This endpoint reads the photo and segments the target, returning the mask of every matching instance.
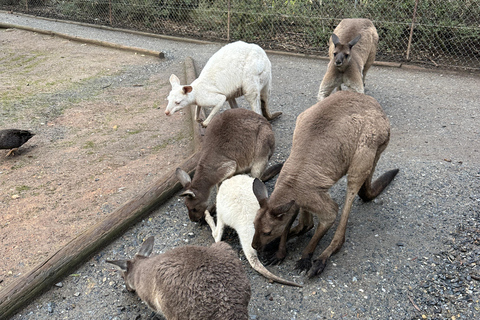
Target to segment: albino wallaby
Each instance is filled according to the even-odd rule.
[[[268,104],[272,80],[271,71],[271,64],[264,50],[257,45],[238,41],[224,46],[210,58],[197,79],[189,85],[181,86],[178,77],[172,74],[170,78],[172,89],[167,99],[168,103],[164,114],[170,115],[187,106],[197,104],[196,121],[202,121],[199,117],[201,107],[213,107],[212,111],[202,124],[205,128],[227,100],[232,108],[238,108],[235,98],[244,95],[253,111],[271,120],[279,116],[281,112],[269,114]]]
[[[375,27],[371,21],[367,19],[343,19],[335,29],[330,39],[329,52],[330,61],[327,68],[327,71],[321,83],[317,98],[320,101],[329,96],[336,86],[340,91],[342,83],[351,91],[360,93],[364,93],[364,87],[366,74],[375,59],[378,40],[378,35]]]
[[[234,319],[248,320],[248,305],[251,295],[251,289],[249,280],[236,254],[228,244],[224,242],[215,243],[211,247],[191,246],[178,247],[159,255],[149,257],[153,250],[154,236],[147,239],[133,259],[106,261],[121,268],[126,287],[130,291],[135,291],[138,295],[153,311],[163,314],[167,320],[215,319],[217,320]]]
[[[203,218],[207,207],[211,189],[216,185],[235,174],[250,172],[252,176],[266,180],[272,174],[274,166],[265,171],[269,159],[273,153],[275,145],[275,137],[270,123],[263,117],[250,110],[238,108],[227,110],[215,117],[205,131],[204,139],[193,179],[184,171],[177,167],[176,176],[186,190],[179,195],[185,198],[185,203],[187,207],[190,220],[196,222]]]
[[[219,188],[216,200],[217,225],[207,209],[205,213],[205,219],[211,228],[213,237],[217,243],[221,241],[225,225],[235,229],[237,233],[244,252],[246,257],[253,269],[269,279],[286,285],[302,287],[301,285],[295,283],[281,278],[273,274],[267,269],[263,265],[258,259],[257,252],[251,245],[255,231],[253,222],[256,214],[260,207],[256,198],[253,192],[253,183],[255,178],[243,174],[234,176],[224,181]]]
[[[322,272],[330,256],[341,248],[344,242],[347,222],[353,201],[357,193],[365,201],[370,201],[380,194],[398,173],[398,169],[388,171],[372,183],[372,177],[378,160],[388,144],[390,136],[390,127],[388,119],[378,102],[372,97],[355,92],[339,91],[301,113],[297,119],[291,152],[280,173],[273,192],[269,198],[265,187],[262,183],[253,190],[261,206],[255,218],[255,232],[252,247],[260,251],[268,244],[280,236],[280,244],[275,258],[278,263],[286,256],[285,244],[288,236],[300,234],[313,227],[312,213],[318,216],[318,225],[314,235],[302,253],[301,259],[296,263],[296,269],[307,272],[308,276],[312,277]],[[312,264],[311,259],[318,242],[333,224],[337,216],[338,206],[329,195],[328,191],[343,175],[347,175],[347,192],[339,224],[331,243]],[[289,230],[300,210],[301,216],[296,228]]]

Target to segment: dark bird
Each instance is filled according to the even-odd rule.
[[[19,147],[25,143],[36,134],[26,130],[12,129],[6,129],[4,130],[0,130],[0,149],[11,149],[6,156],[7,157],[17,151]]]

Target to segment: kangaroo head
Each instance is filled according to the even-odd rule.
[[[185,107],[194,103],[195,101],[193,93],[193,89],[192,86],[184,86],[180,85],[180,80],[176,75],[172,74],[170,78],[170,83],[172,88],[167,98],[168,102],[165,112],[166,115],[173,115],[177,111]]]
[[[339,39],[337,35],[333,34],[332,35],[332,42],[334,45],[334,49],[333,53],[334,57],[334,62],[336,67],[340,67],[348,65],[349,62],[351,58],[351,50],[354,45],[360,40],[361,36],[360,34],[352,40],[346,44],[342,44]]]
[[[127,260],[106,260],[107,263],[113,264],[120,268],[122,276],[125,282],[126,288],[128,291],[133,292],[136,290],[133,274],[134,274],[133,270],[135,269],[135,265],[139,260],[146,259],[150,256],[153,250],[154,241],[154,237],[152,236],[146,239],[139,251],[133,259]]]
[[[260,209],[258,210],[254,220],[255,234],[252,243],[252,247],[257,250],[260,251],[264,250],[267,245],[281,236],[289,221],[289,215],[288,214],[295,202],[294,200],[279,205],[273,206],[269,204],[268,193],[265,185],[260,180],[256,178],[253,184],[253,191],[260,205]]]
[[[190,176],[186,172],[179,168],[176,168],[176,175],[180,182],[184,188],[184,191],[179,196],[184,197],[186,206],[188,210],[189,219],[194,222],[197,222],[202,219],[205,215],[205,211],[208,205],[208,196],[205,196],[203,191],[192,188],[191,184],[191,180]]]

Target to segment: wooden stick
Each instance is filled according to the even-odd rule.
[[[191,115],[194,133],[193,134],[194,139],[195,151],[198,151],[203,142],[203,137],[206,129],[202,127],[201,124],[195,121],[196,113],[196,109],[199,106],[192,106],[191,111]],[[185,77],[188,84],[192,83],[196,78],[196,73],[193,59],[191,57],[187,57],[185,61]],[[201,107],[199,116],[202,120],[206,118],[203,108]]]
[[[25,26],[19,26],[13,25],[6,23],[0,23],[0,27],[5,28],[15,28],[38,33],[61,37],[70,40],[85,43],[107,47],[122,50],[129,51],[141,54],[150,55],[157,57],[162,59],[165,58],[164,52],[151,50],[135,47],[131,47],[109,42],[79,37],[61,33],[45,30],[38,29]]]
[[[7,319],[16,313],[39,294],[49,288],[72,270],[111,242],[135,223],[143,218],[171,198],[171,197],[182,188],[175,174],[175,169],[160,179],[140,195],[129,201],[98,223],[72,240],[43,262],[8,286],[0,292],[0,319]],[[198,153],[195,153],[179,166],[185,171],[192,175],[198,161]],[[186,72],[193,64],[193,60],[186,63]],[[198,126],[197,122],[193,122],[194,128]],[[202,142],[197,137],[194,141]],[[194,130],[195,135],[199,130]]]
[[[409,38],[407,48],[406,57],[407,61],[409,59],[410,51],[411,44],[413,36],[413,32],[415,24],[417,10],[418,2],[420,0],[416,0],[414,8],[414,14],[413,12],[412,23]]]

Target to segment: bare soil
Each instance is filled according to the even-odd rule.
[[[6,158],[7,150],[0,150],[0,257],[0,289],[42,261],[84,230],[101,219],[146,188],[192,152],[190,128],[185,116],[166,117],[161,109],[165,108],[165,98],[170,88],[168,77],[171,71],[158,58],[105,48],[14,29],[0,29],[0,129],[11,128],[28,129],[37,134],[22,147],[16,155]],[[182,74],[182,70],[176,70],[176,74]]]

